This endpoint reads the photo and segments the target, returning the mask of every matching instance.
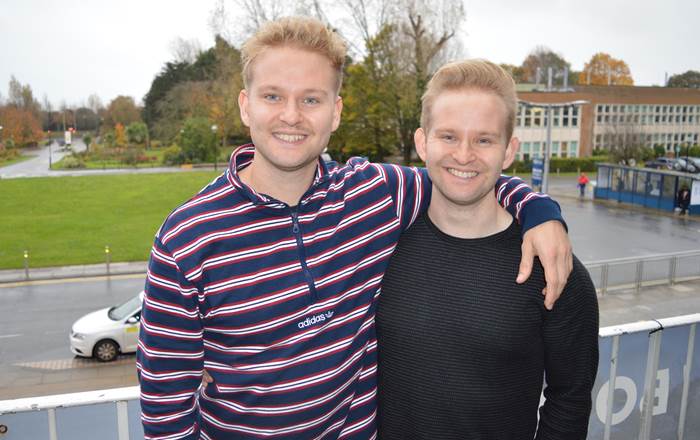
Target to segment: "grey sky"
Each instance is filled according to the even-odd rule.
[[[0,94],[7,97],[7,83],[13,73],[21,83],[31,85],[36,97],[41,98],[45,92],[56,106],[64,99],[68,104],[80,104],[92,93],[98,94],[105,103],[121,94],[141,100],[165,62],[172,59],[171,42],[177,38],[198,39],[204,49],[214,44],[207,20],[216,0],[189,1],[181,0],[107,0],[97,1],[3,0],[0,9]],[[519,64],[536,45],[544,45],[561,54],[579,71],[595,52],[602,51],[628,62],[636,85],[661,85],[666,71],[671,74],[700,69],[700,53],[696,23],[700,13],[700,2],[696,0],[649,0],[627,1],[603,0],[572,1],[564,0],[499,1],[493,0],[465,0],[467,16],[461,36],[469,56],[488,58],[496,62]]]

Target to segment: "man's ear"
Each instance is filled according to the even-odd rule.
[[[513,162],[518,151],[520,146],[519,139],[516,137],[512,137],[508,143],[505,154],[504,161],[502,166],[502,170],[508,169]]]
[[[242,89],[239,94],[238,98],[239,110],[242,121],[246,127],[249,127],[248,102],[249,104],[248,98],[248,94],[246,89]]]
[[[414,133],[414,144],[418,155],[424,163],[426,161],[427,153],[426,142],[427,144],[427,133],[423,130],[420,126]]]
[[[343,100],[341,96],[337,96],[334,105],[334,110],[332,126],[332,132],[335,132],[339,126],[343,107]]]

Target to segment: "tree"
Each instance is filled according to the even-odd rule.
[[[525,76],[525,71],[522,66],[517,66],[515,65],[502,63],[500,66],[502,68],[510,74],[513,78],[516,83],[522,83],[527,82]]]
[[[631,76],[630,69],[624,61],[616,59],[605,53],[601,52],[593,55],[590,61],[586,63],[583,70],[579,75],[579,79],[578,83],[584,85],[633,85],[634,82]]]
[[[666,86],[674,88],[700,88],[700,71],[689,70],[684,73],[673,75],[670,77]]]
[[[145,123],[138,121],[140,122],[134,122],[130,124],[126,127],[125,133],[127,140],[129,144],[145,144],[147,138],[148,132]]]
[[[114,144],[119,147],[123,147],[126,146],[126,140],[125,129],[123,125],[124,124],[118,123],[115,125],[114,132]]]
[[[12,144],[18,147],[23,147],[35,145],[43,139],[43,133],[39,118],[29,110],[12,105],[8,105],[0,109],[0,121],[2,121],[3,128],[1,133],[3,142]]]
[[[610,145],[609,156],[613,162],[628,165],[634,165],[654,154],[653,149],[646,147],[645,139],[646,135],[641,126],[630,122],[623,121],[619,121],[608,125],[604,136],[608,137],[607,145]]]
[[[560,83],[565,71],[570,70],[570,63],[566,61],[563,57],[545,46],[536,46],[525,59],[521,66],[525,82],[533,83],[537,82],[537,72],[539,67],[540,75],[539,80],[541,84],[547,82],[548,68],[552,67],[553,73],[553,79],[558,80]]]
[[[32,90],[29,85],[22,85],[13,75],[9,81],[8,94],[8,105],[14,106],[28,111],[35,115],[37,119],[41,119],[41,107],[39,102],[34,98]]]
[[[199,117],[186,119],[180,137],[180,144],[183,156],[186,162],[195,163],[213,161],[217,145],[216,135],[211,128],[212,124],[207,118]]]
[[[111,101],[107,108],[105,122],[109,126],[116,127],[117,123],[124,126],[141,120],[140,114],[140,110],[136,105],[133,98],[128,96],[118,96]]]

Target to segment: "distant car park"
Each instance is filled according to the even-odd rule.
[[[659,157],[654,160],[646,162],[644,166],[648,168],[674,170],[683,172],[696,173],[700,171],[700,167],[694,162],[689,160],[687,161],[683,158],[675,158]]]
[[[133,353],[137,349],[140,320],[143,296],[142,292],[123,303],[112,307],[104,308],[88,314],[75,321],[71,329],[69,338],[71,350],[74,354],[83,357],[93,357],[100,361],[105,362],[113,361],[121,353]]]

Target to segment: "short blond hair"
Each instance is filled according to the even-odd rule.
[[[320,54],[328,59],[337,74],[337,91],[339,91],[342,84],[342,76],[347,50],[345,43],[337,33],[327,27],[319,20],[309,17],[285,17],[280,19],[268,22],[262,25],[255,34],[244,43],[241,50],[241,59],[243,75],[244,87],[248,88],[252,80],[252,64],[256,57],[268,49],[286,46],[306,50]]]
[[[515,126],[517,103],[517,97],[514,80],[510,74],[499,66],[489,61],[481,59],[471,59],[446,64],[439,69],[430,80],[422,97],[421,127],[428,132],[430,121],[430,114],[434,101],[442,92],[449,91],[475,89],[494,93],[503,100],[506,108],[506,130],[507,140],[511,139]]]

